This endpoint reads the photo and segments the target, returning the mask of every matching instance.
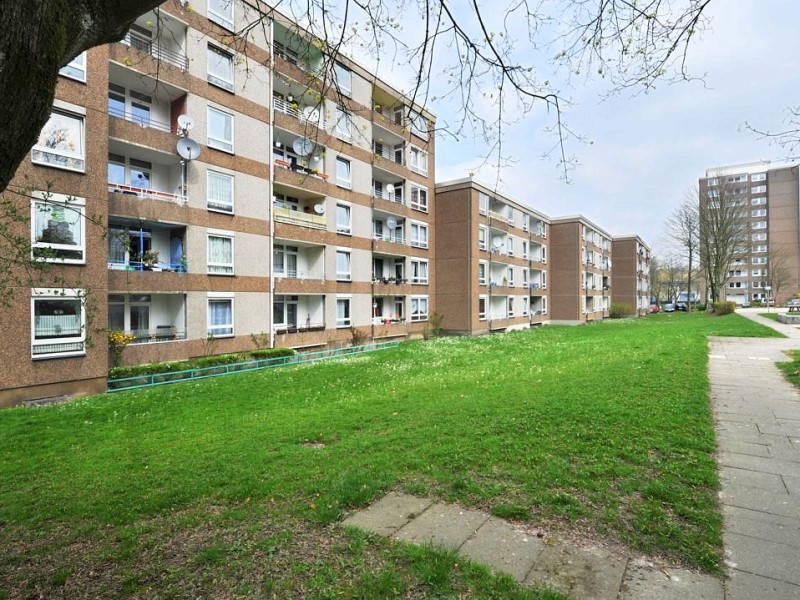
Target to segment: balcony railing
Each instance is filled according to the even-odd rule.
[[[318,109],[308,106],[303,109],[295,102],[291,102],[279,97],[273,96],[273,107],[275,111],[288,115],[301,121],[310,123],[316,125],[321,128],[325,125],[322,119],[322,114]]]
[[[273,163],[278,167],[314,177],[322,180],[327,181],[329,177],[326,173],[322,173],[317,170],[284,160],[275,158]]]
[[[406,243],[404,236],[395,234],[385,233],[374,233],[373,236],[376,241],[383,241],[391,243],[404,244]]]
[[[167,132],[171,132],[171,125],[151,118],[149,116],[145,117],[140,114],[135,114],[131,111],[125,111],[109,108],[108,113],[111,116],[126,120],[134,123],[142,127],[155,129]]]
[[[316,229],[325,229],[327,225],[327,220],[325,215],[308,214],[283,207],[274,207],[274,215],[276,221]]]
[[[136,336],[131,343],[136,344],[152,343],[178,340],[182,340],[186,339],[186,332],[178,330],[177,327],[169,325],[160,325],[153,329],[143,329],[127,331],[126,333]]]
[[[108,260],[108,268],[112,270],[144,271],[167,272],[188,273],[188,265],[185,261],[175,262],[164,262],[160,261],[153,263],[145,263],[135,260]]]
[[[321,280],[323,276],[319,275],[313,278],[310,273],[306,271],[288,270],[279,271],[275,270],[274,274],[276,278],[297,279],[304,280],[308,279],[312,279]]]
[[[275,324],[273,328],[276,334],[288,334],[319,331],[324,331],[326,327],[324,322],[318,323],[307,322],[304,324]]]
[[[130,30],[120,42],[152,56],[160,61],[166,62],[175,66],[185,72],[188,68],[188,58],[184,53],[175,51],[164,47],[160,44],[137,34]]]
[[[146,199],[152,199],[170,202],[183,206],[187,205],[187,200],[186,196],[173,194],[145,188],[140,188],[128,185],[115,183],[108,183],[108,192],[120,193]]]
[[[403,200],[402,194],[396,191],[391,193],[384,189],[373,188],[373,197],[382,199],[400,204],[406,204]]]
[[[374,154],[394,163],[401,165],[403,164],[403,152],[396,152],[394,147],[386,145],[384,143],[373,140],[373,150]]]

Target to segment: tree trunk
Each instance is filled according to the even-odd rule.
[[[59,69],[88,48],[121,39],[133,21],[140,15],[161,4],[161,0],[0,0],[0,12],[4,16],[0,21],[0,95],[3,99],[0,110],[0,192],[6,189],[17,168],[36,141],[40,131],[49,118]]]

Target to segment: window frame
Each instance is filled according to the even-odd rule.
[[[216,338],[226,338],[235,336],[235,298],[231,295],[227,296],[207,296],[207,335]],[[226,302],[230,307],[230,319],[229,323],[221,324],[212,324],[211,321],[212,312],[211,307],[212,304],[225,304]],[[219,334],[214,330],[225,330]]]
[[[411,283],[417,285],[428,285],[429,281],[429,261],[426,259],[420,259],[414,258],[410,260],[409,269],[411,276]],[[424,271],[424,276],[422,275],[422,271]]]
[[[353,227],[352,206],[348,203],[336,202],[335,221],[336,230],[337,234],[353,236]],[[340,209],[344,210],[347,217],[347,225],[341,224],[339,219]]]
[[[341,248],[337,248],[335,252],[335,258],[336,280],[340,282],[352,282],[352,253],[350,249]],[[340,257],[344,258],[346,262],[347,271],[340,271]]]
[[[207,46],[207,80],[209,84],[232,93],[234,92],[234,78],[235,74],[234,61],[234,54],[208,41]],[[227,78],[218,73],[212,73],[212,54],[218,57],[216,64],[218,65],[223,64],[222,59],[227,59],[229,68],[230,76]]]
[[[213,231],[207,231],[207,247],[206,262],[208,275],[223,276],[235,276],[235,237],[231,234]],[[230,241],[230,263],[216,262],[212,262],[210,254],[211,252],[211,239],[213,238]],[[224,270],[213,270],[215,269],[226,269]]]
[[[86,115],[63,108],[54,105],[48,120],[41,130],[37,141],[31,149],[31,162],[36,165],[83,173],[86,173]],[[81,152],[68,152],[55,147],[65,142],[69,145],[76,143],[68,138],[62,139],[58,132],[70,132],[70,129],[75,129],[72,134],[77,134]],[[56,115],[63,119],[70,119],[76,121],[77,125],[57,127],[53,120]]]
[[[73,357],[86,355],[86,331],[87,327],[85,293],[83,289],[61,288],[33,288],[31,292],[30,332],[31,354],[32,360],[38,360]],[[36,307],[38,302],[68,302],[72,303],[79,302],[80,309],[79,320],[79,333],[70,337],[60,338],[58,342],[53,342],[51,338],[37,338],[37,317],[53,315],[36,315]],[[37,347],[55,346],[60,344],[74,348],[61,351],[36,352]],[[53,328],[60,328],[57,322]],[[58,329],[54,329],[57,335],[59,333]]]
[[[412,183],[410,183],[409,204],[412,209],[421,212],[427,213],[429,208],[428,199],[428,189],[425,187]],[[415,202],[415,195],[417,199]],[[422,199],[424,196],[424,202]]]
[[[351,113],[337,106],[336,110],[335,133],[338,139],[352,144],[354,138],[355,124]],[[341,127],[344,122],[345,127]]]
[[[410,170],[423,175],[428,175],[429,157],[427,152],[417,146],[409,145],[409,151],[410,155],[409,166]]]
[[[352,70],[346,67],[339,62],[335,60],[333,69],[334,71],[334,77],[338,91],[344,96],[351,98],[352,94],[353,74]],[[343,76],[347,79],[347,85],[344,85]]]
[[[340,156],[336,156],[336,186],[345,189],[352,189],[352,163],[350,159]],[[346,180],[340,177],[340,171],[339,169],[340,165],[346,167],[348,179]]]
[[[337,296],[336,301],[336,328],[349,328],[352,324],[352,298],[348,296],[347,297]],[[340,320],[339,311],[340,302],[342,307],[346,307],[343,312],[343,316]]]
[[[86,83],[87,75],[87,52],[83,51],[74,58],[66,65],[59,70],[59,75],[82,83]]]
[[[217,11],[215,6],[212,9],[212,3],[215,0],[208,0],[207,5],[207,16],[209,20],[232,32],[234,31],[234,4],[233,0],[219,0],[216,4],[227,4],[229,7],[229,15],[227,15]]]
[[[31,194],[31,258],[37,261],[77,265],[86,264],[86,231],[85,198],[38,191]],[[37,241],[37,217],[40,213],[39,205],[60,206],[65,211],[71,211],[77,214],[80,222],[79,234],[80,238],[79,242],[73,245]],[[36,256],[37,250],[73,252],[80,252],[80,258],[60,258],[56,256]]]
[[[429,228],[427,223],[415,221],[410,221],[409,232],[409,245],[414,248],[429,249]],[[424,230],[424,241],[420,241],[420,233]],[[416,229],[417,235],[413,235]]]
[[[422,296],[411,296],[409,300],[410,304],[409,319],[412,322],[423,322],[428,320],[429,316],[429,297],[426,295]],[[424,314],[420,309],[421,303],[424,303],[425,309]],[[418,314],[414,316],[414,308],[416,302]]]
[[[234,175],[208,168],[206,173],[207,177],[206,179],[207,186],[206,190],[207,206],[207,210],[227,214],[234,214],[234,199],[235,179]],[[230,183],[230,203],[227,204],[218,199],[211,199],[211,181],[212,175],[227,179]]]
[[[207,106],[207,147],[230,154],[235,154],[235,132],[234,128],[235,124],[235,115],[220,109],[213,106]],[[230,119],[230,140],[219,137],[213,136],[211,130],[211,125],[212,121],[211,116],[215,113],[221,117]]]

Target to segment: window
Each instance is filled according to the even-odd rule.
[[[755,245],[753,248],[753,253],[765,253],[768,251],[767,246],[768,245]]]
[[[479,320],[486,320],[486,297],[479,297],[478,302],[478,316]]]
[[[410,244],[412,247],[423,248],[428,248],[428,228],[426,224],[412,222],[410,230]]]
[[[85,351],[86,318],[83,291],[74,289],[32,289],[31,330],[32,334],[31,345],[32,358],[37,359],[84,355]]]
[[[234,153],[234,144],[233,131],[234,119],[233,115],[222,111],[212,107],[208,107],[208,133],[207,146],[230,153]]]
[[[234,332],[233,319],[233,298],[208,298],[208,320],[207,335],[217,337],[226,337],[233,336]]]
[[[523,213],[522,218],[523,216],[523,220],[522,227],[523,231],[529,231],[529,227],[530,217],[527,213]]]
[[[85,264],[85,199],[70,197],[59,194],[36,192],[31,202],[31,226],[32,258],[45,261],[55,261],[74,264]]]
[[[764,205],[768,202],[766,197],[756,197],[758,198],[754,198],[750,201],[753,206]]]
[[[510,266],[509,266],[507,270],[507,285],[510,286],[514,286],[515,284],[515,268]]]
[[[427,175],[428,169],[428,154],[420,149],[412,146],[410,148],[410,168],[411,170],[421,174]]]
[[[521,270],[522,276],[522,285],[525,289],[529,287],[529,274],[528,269],[524,268]]]
[[[542,271],[541,274],[541,286],[543,289],[547,288],[547,282],[546,271]]]
[[[528,259],[529,255],[529,250],[528,241],[523,239],[522,244],[522,258],[524,259]]]
[[[410,321],[426,321],[428,318],[428,296],[422,297],[411,297],[411,314]]]
[[[73,59],[72,61],[59,70],[59,74],[66,77],[82,82],[86,82],[86,52],[84,51]]]
[[[58,111],[53,111],[47,123],[41,131],[37,142],[31,152],[32,163],[69,170],[83,172],[85,171],[85,153],[84,116]]]
[[[751,178],[751,182],[764,181],[766,181],[767,177],[767,173],[759,173],[757,174],[752,174],[750,180]]]
[[[487,264],[481,260],[478,264],[478,279],[479,285],[486,285],[487,280],[486,275]]]
[[[298,312],[298,296],[276,295],[273,304],[273,312],[274,326],[284,328],[297,327],[298,322],[297,318]]]
[[[428,260],[410,260],[411,280],[411,284],[428,284]]]
[[[527,316],[529,313],[529,297],[526,296],[522,298],[523,303],[523,307],[522,312],[523,316]]]
[[[763,217],[767,215],[767,210],[765,209],[755,209],[751,211],[751,216],[754,217]]]
[[[210,210],[228,213],[233,213],[233,198],[234,176],[215,171],[207,170],[207,208]]]
[[[233,55],[212,44],[207,44],[207,79],[210,84],[226,90],[230,92],[234,92],[233,75]]]
[[[541,300],[541,314],[547,314],[548,311],[547,306],[547,297],[542,297]]]
[[[352,324],[351,317],[351,298],[337,298],[336,303],[336,326],[339,328],[344,327],[348,327]]]
[[[541,249],[541,262],[546,264],[547,260],[547,250],[546,246],[542,246]]]
[[[755,233],[750,237],[752,237],[752,241],[766,241],[767,239],[767,234],[765,233]]]
[[[485,227],[479,226],[478,231],[478,244],[479,250],[486,250],[487,246],[487,230]]]
[[[488,195],[480,191],[479,196],[479,213],[483,215],[488,215],[489,200],[490,200]]]
[[[513,317],[514,315],[514,298],[509,296],[508,301],[508,317]]]
[[[336,275],[337,281],[351,281],[352,277],[351,270],[351,255],[350,251],[338,250],[336,252]]]
[[[234,242],[233,237],[212,234],[208,234],[207,243],[208,252],[207,263],[207,270],[208,274],[223,275],[234,275]]]
[[[507,250],[508,256],[514,256],[515,252],[514,245],[514,239],[511,235],[507,239]]]
[[[337,186],[342,187],[350,190],[352,185],[351,180],[351,165],[350,160],[340,157],[336,157],[336,168]]]
[[[352,91],[352,72],[338,62],[334,64],[334,72],[336,85],[340,93],[350,98]]]
[[[351,209],[350,205],[338,204],[336,206],[336,231],[341,234],[352,235]]]
[[[354,124],[350,114],[338,108],[336,110],[336,136],[343,141],[351,142],[353,138]]]
[[[412,110],[409,110],[408,117],[410,125],[411,133],[422,139],[427,140],[429,134],[428,127],[428,123],[424,116]]]
[[[424,212],[428,212],[428,207],[427,190],[412,184],[410,188],[411,199],[410,204],[411,208],[417,210]]]
[[[767,222],[765,221],[757,221],[752,223],[752,228],[755,229],[762,229],[767,228]]]
[[[751,263],[755,265],[756,264],[767,264],[767,258],[765,257],[754,257],[751,259]]]
[[[298,265],[298,246],[285,246],[281,244],[275,244],[273,248],[273,267],[276,275],[289,278],[298,278],[298,273],[297,267]]]
[[[231,31],[234,31],[233,16],[233,0],[208,0],[208,19]]]
[[[752,186],[751,188],[751,192],[752,194],[761,193],[766,193],[767,189],[767,185],[760,185],[758,186]]]

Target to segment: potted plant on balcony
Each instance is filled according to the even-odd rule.
[[[149,249],[151,250],[147,250],[142,254],[141,261],[143,269],[148,270],[154,270],[158,266],[159,260],[159,252],[156,250]]]

